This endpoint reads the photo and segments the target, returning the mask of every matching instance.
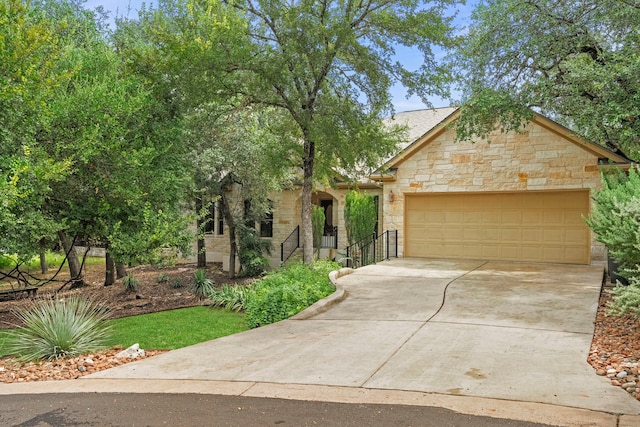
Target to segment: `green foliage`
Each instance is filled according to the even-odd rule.
[[[617,315],[621,316],[628,314],[635,316],[640,322],[640,274],[639,276],[640,271],[636,270],[630,279],[630,285],[626,286],[619,285],[610,291],[613,297],[613,298],[608,307],[609,309],[608,314]]]
[[[24,326],[11,331],[7,346],[9,354],[18,354],[22,360],[51,359],[62,357],[70,357],[100,349],[105,345],[109,332],[109,328],[105,321],[107,317],[107,307],[78,297],[71,297],[64,300],[42,300],[28,308],[17,309],[15,313]]]
[[[0,4],[0,195],[0,233],[2,240],[0,251],[20,254],[22,262],[38,253],[40,239],[52,236],[60,226],[49,217],[43,207],[44,202],[52,193],[51,185],[67,176],[71,165],[69,159],[52,157],[37,141],[39,131],[49,125],[53,111],[51,101],[58,88],[67,84],[74,70],[58,66],[68,53],[58,34],[59,27],[65,24],[37,12],[28,2],[18,0],[2,0]]]
[[[443,4],[456,4],[455,0],[428,3],[418,0],[371,1],[359,3],[331,1],[320,7],[315,2],[259,1],[219,2],[201,4],[196,1],[162,3],[157,10],[150,10],[142,19],[146,33],[157,34],[154,44],[164,49],[158,59],[162,64],[172,63],[172,70],[188,70],[194,74],[185,88],[190,99],[206,98],[201,106],[210,105],[212,100],[229,99],[235,104],[267,107],[278,112],[282,131],[279,138],[271,138],[285,155],[274,157],[274,164],[285,170],[303,165],[303,244],[305,261],[311,265],[313,253],[311,197],[314,180],[328,179],[337,167],[357,177],[379,167],[381,159],[393,153],[402,136],[400,130],[384,127],[381,119],[392,111],[390,89],[396,83],[402,83],[426,102],[431,95],[447,96],[449,69],[437,65],[433,47],[448,48],[455,43]],[[418,49],[422,61],[409,69],[398,63],[394,56],[394,44]]]
[[[244,276],[255,277],[260,275],[267,271],[270,265],[269,261],[264,254],[270,254],[271,246],[271,242],[260,237],[255,229],[244,225],[238,226],[239,246],[238,256],[241,268],[240,274]]]
[[[316,248],[320,248],[322,243],[322,237],[324,233],[324,226],[326,220],[324,210],[321,206],[314,205],[312,213],[313,237],[313,246]]]
[[[249,328],[254,328],[286,319],[298,313],[317,301],[331,294],[335,289],[328,277],[329,272],[341,268],[337,263],[325,261],[315,263],[312,268],[302,263],[292,264],[283,269],[269,274],[253,286],[253,291],[247,294],[245,304],[245,312]]]
[[[474,135],[484,136],[498,126],[508,130],[519,129],[532,114],[530,108],[552,117],[588,140],[619,151],[636,160],[640,158],[640,146],[637,136],[640,132],[640,78],[640,51],[638,47],[640,24],[640,9],[635,2],[612,0],[558,1],[499,0],[478,3],[473,15],[473,21],[457,55],[455,63],[464,92],[462,119],[457,123],[458,138],[467,139]]]
[[[157,257],[171,247],[186,253],[189,219],[184,217],[184,206],[180,197],[188,185],[187,149],[182,140],[179,118],[167,94],[154,92],[158,84],[127,66],[136,62],[124,49],[116,49],[105,33],[100,18],[76,0],[40,1],[28,2],[5,0],[0,3],[0,195],[0,232],[3,252],[18,253],[26,261],[39,251],[41,242],[64,230],[71,236],[81,235],[110,245],[112,254],[118,263],[135,262],[135,257]]]
[[[230,285],[226,284],[221,287],[213,291],[209,296],[214,306],[223,307],[228,310],[237,312],[244,309],[249,293],[253,292],[252,288],[250,287],[238,285]]]
[[[20,260],[21,257],[14,254],[13,255],[3,254],[0,253],[0,269],[6,269],[15,267]],[[65,255],[62,253],[47,251],[45,257],[48,266],[52,268],[56,268],[60,266],[64,260]],[[25,262],[25,266],[29,269],[40,269],[40,261],[39,256],[34,256]]]
[[[375,225],[377,221],[377,212],[375,204],[375,200],[373,196],[353,190],[347,193],[344,212],[345,226],[349,243],[351,245],[373,235],[375,229]]]
[[[132,275],[129,275],[124,278],[122,282],[126,292],[133,293],[137,291],[139,289],[140,285],[140,281]]]
[[[157,279],[157,283],[168,283],[169,279],[169,278],[168,274],[164,273],[160,273]]]
[[[178,289],[184,287],[184,283],[183,283],[182,279],[178,278],[174,278],[171,282],[171,288],[176,289]]]
[[[629,278],[637,273],[632,273],[640,259],[640,175],[636,167],[631,167],[627,176],[624,172],[616,170],[602,174],[602,188],[593,193],[594,206],[590,215],[585,221],[596,235],[596,239],[606,245],[609,254],[620,266],[619,275]]]
[[[16,265],[16,261],[15,256],[11,255],[7,255],[0,253],[0,269],[7,269],[12,268]]]
[[[214,288],[214,282],[210,279],[206,277],[206,271],[203,269],[198,269],[194,274],[194,282],[192,287],[195,295],[200,299],[204,298],[208,296],[213,292]]]

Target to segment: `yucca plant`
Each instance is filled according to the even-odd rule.
[[[214,282],[206,277],[206,271],[202,269],[198,269],[194,274],[193,292],[197,297],[201,299],[206,297],[210,295],[213,291]]]
[[[42,300],[27,307],[16,309],[13,314],[25,325],[12,330],[9,336],[7,346],[11,354],[17,354],[21,360],[55,359],[61,357],[72,357],[103,348],[109,336],[109,326],[105,321],[108,315],[108,306],[74,296],[67,299],[51,300]]]

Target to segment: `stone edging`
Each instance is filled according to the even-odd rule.
[[[336,289],[334,293],[318,301],[299,313],[289,318],[289,320],[305,320],[324,312],[333,306],[346,298],[347,294],[343,287],[336,283],[338,279],[355,271],[353,268],[343,268],[342,269],[333,271],[329,273],[329,278]]]

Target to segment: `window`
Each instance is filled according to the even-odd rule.
[[[260,222],[260,237],[264,237],[269,238],[273,237],[273,202],[269,200],[269,210],[265,214],[264,218]]]
[[[215,218],[215,214],[216,212],[214,203],[210,203],[207,210],[207,213],[204,219],[205,224],[204,227],[204,232],[207,234],[213,234],[215,231],[215,227],[216,223]]]
[[[224,233],[224,219],[222,207],[222,204],[219,200],[216,205],[217,207],[216,211],[217,215],[217,235],[223,235]]]

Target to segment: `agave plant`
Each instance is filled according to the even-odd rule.
[[[214,287],[213,286],[214,284],[212,280],[207,278],[205,270],[199,268],[194,274],[194,278],[193,291],[196,296],[201,299],[206,297],[210,295],[213,291]]]
[[[61,357],[72,357],[103,348],[109,336],[109,326],[105,321],[108,315],[108,306],[74,296],[67,299],[49,300],[42,300],[27,307],[16,309],[14,312],[24,325],[10,332],[8,340],[8,348],[10,353],[18,355],[21,360],[55,359]]]

